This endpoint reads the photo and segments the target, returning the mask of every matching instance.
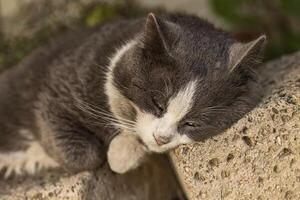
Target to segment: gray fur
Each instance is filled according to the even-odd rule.
[[[186,135],[194,140],[202,140],[219,133],[224,130],[255,106],[259,99],[258,89],[259,85],[256,75],[253,70],[264,46],[264,39],[260,40],[249,48],[238,48],[245,52],[242,59],[233,52],[237,49],[231,47],[238,42],[227,33],[196,17],[187,15],[169,15],[159,18],[149,14],[148,19],[126,20],[105,24],[92,30],[69,34],[46,46],[37,50],[17,66],[1,74],[0,79],[0,152],[10,152],[26,149],[26,138],[19,134],[19,130],[23,129],[30,130],[34,137],[44,148],[47,153],[62,166],[68,170],[74,172],[98,168],[105,159],[105,152],[112,137],[120,131],[117,127],[107,125],[107,119],[101,117],[97,111],[109,113],[108,99],[104,92],[105,74],[109,65],[109,59],[114,55],[116,48],[120,47],[124,42],[135,39],[139,42],[123,56],[113,71],[114,83],[123,95],[141,108],[158,116],[162,115],[168,99],[179,91],[182,85],[193,79],[199,80],[193,107],[182,122],[182,126],[178,127],[179,132]],[[192,120],[201,126],[194,128],[184,126],[185,120]],[[126,111],[126,116],[134,120],[135,115],[134,108]],[[153,101],[154,96],[162,108],[159,108]],[[230,70],[229,62],[235,64],[234,70]]]

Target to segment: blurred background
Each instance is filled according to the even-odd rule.
[[[35,48],[43,44],[52,39],[54,35],[58,34],[64,31],[80,27],[90,27],[95,26],[106,20],[112,20],[120,18],[130,18],[140,16],[144,16],[150,11],[158,14],[169,11],[183,12],[188,13],[195,14],[204,18],[220,27],[230,31],[241,41],[247,41],[252,39],[265,32],[268,37],[268,45],[266,53],[266,60],[273,59],[282,55],[294,52],[300,49],[300,0],[51,0],[0,0],[0,71],[1,71],[17,63]]]

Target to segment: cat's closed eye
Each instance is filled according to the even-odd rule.
[[[192,121],[186,121],[182,123],[181,127],[186,130],[193,130],[199,128],[201,125],[199,123]]]
[[[193,127],[197,127],[197,124],[193,122],[188,121],[184,123],[184,126]]]
[[[160,115],[158,116],[162,115],[162,114],[165,110],[165,106],[162,101],[157,97],[159,96],[154,96],[156,95],[152,96],[152,101],[154,105],[158,111],[157,115]]]

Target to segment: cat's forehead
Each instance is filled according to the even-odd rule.
[[[230,49],[231,45],[235,42],[228,38],[217,39],[212,37],[207,37],[199,34],[197,38],[191,37],[186,37],[182,36],[176,47],[172,53],[174,54],[174,58],[181,64],[181,67],[188,68],[196,70],[204,70],[209,68],[211,69],[221,67],[226,67],[229,61]]]
[[[155,90],[163,91],[166,96],[171,97],[177,95],[181,91],[185,90],[186,87],[191,84],[195,87],[197,86],[197,80],[201,78],[198,72],[192,73],[194,72],[189,71],[186,69],[181,68],[176,70],[176,66],[174,66],[173,70],[165,70],[160,72],[162,73],[156,72],[153,74],[151,74],[150,80],[145,82],[148,84],[148,88],[152,88]]]

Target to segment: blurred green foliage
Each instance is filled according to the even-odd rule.
[[[21,37],[8,39],[4,37],[0,34],[0,71],[1,71],[17,63],[34,49],[48,41],[52,37],[56,34],[60,32],[64,31],[69,28],[58,22],[54,27],[48,24],[43,25],[30,37]],[[81,17],[72,25],[79,27],[92,27],[97,25],[105,21],[112,20],[120,18],[131,18],[143,15],[150,11],[143,8],[133,0],[120,0],[113,4],[111,3],[95,3],[81,9]],[[162,12],[162,9],[152,9],[157,13]]]
[[[266,59],[272,59],[281,55],[293,52],[300,50],[300,0],[209,0],[212,7],[216,14],[220,16],[223,20],[229,24],[234,34],[242,41],[248,41],[263,33],[267,34],[268,38],[268,44],[266,54]],[[57,33],[66,30],[67,27],[58,23],[54,27],[48,24],[43,25],[36,31],[32,37],[24,37],[20,36],[12,39],[7,39],[0,34],[0,70],[16,64],[18,62],[34,49],[47,41]],[[82,8],[80,18],[74,24],[74,26],[85,27],[90,27],[95,26],[107,20],[114,20],[120,18],[132,18],[146,14],[149,10],[143,8],[134,0],[120,0],[113,4],[105,3],[95,3]],[[159,13],[164,12],[162,9],[154,9],[154,12]]]
[[[19,37],[11,39],[9,39],[0,36],[0,69],[1,71],[17,63],[35,48],[39,46],[42,43],[48,40],[52,34],[54,34],[55,31],[49,26],[44,26],[34,34],[34,36],[30,38],[23,37]]]
[[[117,15],[117,11],[115,7],[115,6],[107,4],[98,4],[87,10],[85,10],[83,16],[82,15],[83,24],[89,27],[95,26],[95,25],[99,24],[105,20],[112,19],[116,17]]]
[[[232,27],[232,30],[237,37],[243,41],[247,41],[263,33],[268,35],[268,45],[266,51],[266,59],[272,59],[281,55],[291,53],[300,50],[300,0],[210,0],[211,6],[215,12],[219,16]]]
[[[98,3],[94,4],[89,7],[85,8],[82,13],[82,18],[81,22],[83,25],[88,27],[97,25],[105,21],[120,18],[132,18],[140,16],[147,14],[150,10],[140,6],[135,0],[120,0],[113,4],[105,3]],[[155,11],[155,13],[160,13],[164,11],[163,9],[159,8],[153,8],[155,9],[151,9],[151,11]]]

